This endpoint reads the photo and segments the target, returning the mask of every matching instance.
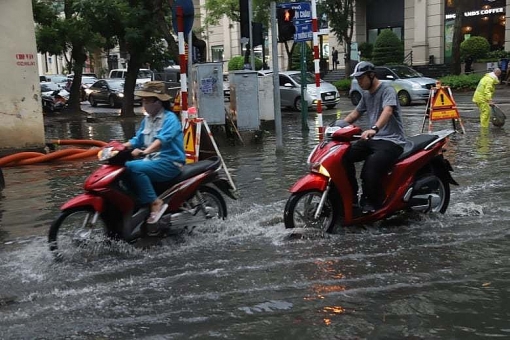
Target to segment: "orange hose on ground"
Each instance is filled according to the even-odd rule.
[[[101,147],[106,146],[107,142],[95,140],[68,140],[64,139],[64,140],[59,139],[57,140],[50,140],[51,145],[52,144],[65,145],[89,145]]]
[[[22,152],[10,155],[0,158],[0,166],[7,166],[26,165],[58,160],[68,161],[87,158],[97,155],[98,148],[85,149],[71,148],[63,149],[47,154],[35,152]],[[61,145],[78,145],[76,144],[89,145],[99,147],[104,147],[107,143],[102,141],[92,140],[51,140],[50,143]]]

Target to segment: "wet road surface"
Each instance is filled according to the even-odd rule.
[[[82,249],[70,254],[60,263],[53,262],[46,245],[46,233],[61,204],[81,191],[83,180],[98,166],[94,160],[3,169],[7,185],[0,200],[0,339],[404,339],[478,339],[510,337],[510,270],[509,259],[510,240],[509,127],[480,132],[476,111],[468,101],[459,104],[467,133],[454,135],[446,153],[455,170],[454,177],[461,185],[453,188],[450,208],[444,216],[398,216],[376,224],[342,230],[326,237],[290,238],[282,223],[283,208],[290,186],[305,173],[305,160],[318,138],[313,129],[307,134],[302,133],[298,114],[284,113],[283,121],[285,152],[276,155],[274,134],[269,132],[263,145],[221,147],[221,151],[239,189],[240,201],[227,200],[230,217],[225,221],[206,226],[178,239],[165,239],[160,246],[140,250],[121,243]],[[56,120],[47,124],[47,138],[125,139],[134,129],[134,121],[120,124],[114,119],[94,123]],[[423,122],[423,104],[403,109],[407,135],[419,133]],[[434,129],[451,128],[449,122],[434,122]],[[326,123],[334,119],[334,111],[324,116]]]

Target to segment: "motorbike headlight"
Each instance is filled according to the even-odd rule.
[[[310,166],[310,171],[313,172],[318,173],[329,178],[330,176],[330,175],[327,169],[320,163],[316,162],[317,163],[311,163]]]
[[[117,93],[117,95],[119,98],[123,98],[124,96],[124,94],[122,93]]]
[[[109,159],[113,157],[118,154],[118,153],[119,152],[112,147],[105,147],[98,152],[98,158],[100,161],[104,161]]]

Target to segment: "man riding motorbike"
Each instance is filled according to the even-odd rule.
[[[362,194],[360,202],[363,214],[371,213],[379,209],[383,205],[384,193],[381,181],[383,175],[389,171],[402,153],[406,141],[401,116],[401,111],[395,88],[381,82],[375,75],[375,67],[371,62],[362,61],[356,65],[355,69],[351,76],[355,77],[363,91],[361,99],[356,108],[342,120],[337,121],[336,125],[341,126],[354,123],[362,114],[367,114],[371,128],[363,132],[360,139],[354,143],[346,155],[343,162],[354,194],[353,203],[358,206],[358,187],[354,163],[365,160],[360,177],[362,181]]]

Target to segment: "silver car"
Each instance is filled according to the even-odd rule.
[[[315,76],[310,73],[306,73],[306,89],[304,93],[305,99],[308,104],[308,107],[316,108],[320,98],[323,105],[330,109],[334,108],[340,99],[338,91],[336,87],[330,83],[320,80],[320,87],[316,88]],[[280,93],[282,107],[291,107],[298,111],[301,111],[301,83],[302,79],[300,71],[286,71],[279,73]]]
[[[340,97],[337,88],[330,83],[320,80],[320,86],[318,90],[315,81],[315,76],[307,71],[306,76],[306,89],[304,95],[309,107],[316,108],[320,93],[321,104],[329,109],[334,108],[339,101]],[[280,93],[281,107],[291,107],[298,111],[301,110],[301,71],[281,71],[279,74]],[[257,72],[259,76],[272,76],[272,70],[261,70]]]
[[[404,65],[394,65],[390,66],[375,66],[375,73],[377,78],[383,82],[388,83],[393,87],[394,87],[398,95],[399,101],[402,106],[406,106],[416,101],[427,101],[429,97],[429,90],[436,85],[436,79],[425,77],[420,73],[409,67]],[[352,79],[349,96],[353,105],[357,105],[361,98],[362,89],[360,87],[356,79]]]

